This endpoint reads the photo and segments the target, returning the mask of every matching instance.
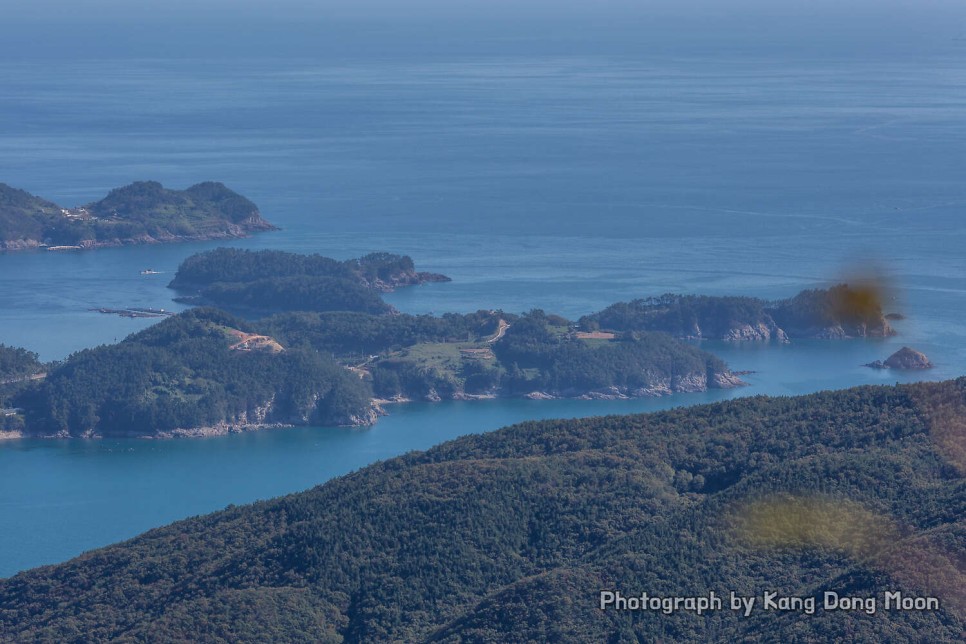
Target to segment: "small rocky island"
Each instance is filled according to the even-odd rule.
[[[154,181],[141,181],[113,190],[103,199],[80,207],[66,208],[0,182],[0,251],[39,249],[57,250],[75,250],[124,245],[239,238],[255,232],[273,230],[277,228],[264,219],[254,203],[220,183],[210,182],[199,183],[184,190],[171,190]]]
[[[866,364],[865,366],[877,369],[920,370],[932,368],[934,366],[926,355],[908,347],[904,347],[894,353],[884,361],[879,360]]]
[[[190,256],[182,262],[169,286],[181,294],[174,300],[188,304],[217,306],[233,311],[268,313],[287,311],[353,311],[377,314],[389,313],[394,310],[379,296],[397,288],[433,282],[449,282],[450,278],[441,274],[417,271],[410,256],[381,252],[371,253],[360,258],[341,261],[316,254],[306,255],[270,250],[254,251],[229,248],[220,248]]]
[[[735,296],[713,296],[666,294],[661,296],[616,303],[596,313],[582,317],[578,322],[583,332],[608,331],[612,332],[655,331],[665,332],[682,339],[697,340],[708,339],[730,341],[774,341],[786,343],[796,339],[839,339],[865,337],[888,337],[896,334],[883,313],[881,295],[876,289],[865,285],[838,284],[830,288],[805,290],[790,298],[771,302],[759,298]]]

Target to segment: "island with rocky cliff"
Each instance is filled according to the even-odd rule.
[[[739,387],[745,383],[720,359],[691,341],[695,338],[742,340],[893,335],[878,303],[848,285],[809,291],[776,303],[741,297],[670,296],[615,304],[577,321],[537,309],[518,314],[495,310],[437,315],[405,315],[387,304],[381,295],[393,289],[449,280],[446,276],[417,270],[411,257],[382,252],[347,260],[269,250],[255,251],[222,248],[193,255],[182,262],[170,284],[180,301],[199,305],[115,344],[82,351],[47,369],[46,378],[21,384],[7,406],[17,412],[8,423],[26,435],[72,437],[131,435],[156,437],[209,435],[252,429],[298,425],[371,425],[390,403],[515,397],[534,399],[625,399]],[[910,350],[903,350],[882,364],[892,368],[911,368]]]
[[[240,238],[255,232],[274,230],[275,226],[264,219],[254,203],[220,183],[214,182],[199,183],[184,190],[169,189],[154,181],[141,181],[113,190],[103,199],[79,207],[67,208],[0,182],[0,252],[31,249],[72,250],[125,245]]]
[[[661,296],[616,303],[599,312],[581,318],[579,322],[581,329],[588,332],[662,331],[683,339],[710,339],[732,341],[750,340],[788,342],[794,339],[842,339],[860,337],[888,337],[896,334],[882,308],[881,294],[875,289],[864,285],[841,284],[825,289],[807,289],[790,298],[772,302],[760,298],[733,296],[713,296],[666,294]]]
[[[926,355],[908,347],[903,347],[884,360],[877,360],[864,366],[879,369],[918,370],[931,369],[934,365]]]
[[[345,262],[315,255],[221,249],[189,257],[179,268],[170,286],[205,304],[217,304],[232,312],[204,306],[172,316],[116,344],[84,350],[49,368],[45,378],[28,384],[9,400],[18,418],[12,421],[23,435],[55,437],[142,436],[148,437],[203,436],[253,429],[299,425],[371,425],[389,402],[507,397],[608,399],[653,396],[743,385],[721,359],[662,332],[633,332],[617,335],[580,333],[573,321],[537,310],[522,315],[493,311],[437,316],[400,314],[382,300],[381,293],[393,288],[449,279],[443,275],[416,271],[410,257],[378,252]]]
[[[18,435],[64,438],[113,436],[166,437],[215,435],[247,430],[302,425],[372,425],[387,402],[508,397],[608,399],[663,395],[739,386],[743,383],[715,356],[661,333],[642,333],[615,340],[584,339],[553,317],[537,311],[520,316],[491,311],[435,317],[355,312],[291,312],[251,322],[217,309],[201,307],[172,316],[118,343],[81,351],[49,369],[45,378],[28,383],[10,399]]]
[[[21,416],[20,431],[23,435],[57,438],[116,436],[149,437],[210,436],[248,429],[303,425],[366,425],[375,421],[368,386],[330,357],[303,346],[285,347],[256,331],[251,325],[222,311],[200,308],[173,316],[114,345],[106,345],[78,352],[49,370],[45,378],[18,392],[9,401]]]
[[[210,305],[232,310],[258,313],[295,310],[316,311],[359,311],[378,314],[391,312],[391,307],[379,296],[396,288],[434,282],[448,282],[451,278],[440,274],[416,271],[413,260],[407,256],[383,252],[371,253],[360,258],[341,261],[327,257],[269,250],[254,251],[229,248],[220,248],[191,256],[182,262],[169,286],[180,293],[176,300],[184,303]]]

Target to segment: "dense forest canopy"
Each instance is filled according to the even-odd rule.
[[[41,239],[45,228],[50,227],[61,213],[60,207],[53,203],[19,189],[0,183],[0,242],[8,241],[34,239]]]
[[[217,182],[206,182],[194,185],[183,191],[167,189],[155,181],[141,181],[113,190],[102,200],[89,204],[86,208],[94,215],[107,218],[113,217],[137,221],[162,220],[166,217],[200,220],[215,214],[234,223],[241,223],[259,215],[258,208],[254,203]]]
[[[865,387],[793,398],[758,397],[646,415],[527,423],[379,463],[304,493],[182,521],[65,563],[22,573],[0,584],[0,639],[74,641],[109,638],[226,641],[690,641],[959,641],[966,627],[966,586],[962,418],[966,417],[966,378],[955,381],[891,387]],[[666,597],[730,593],[758,597],[759,605],[747,619],[739,611],[679,612],[600,610],[600,590]],[[939,610],[884,610],[884,591],[940,599]],[[815,613],[763,609],[764,591],[819,601]],[[826,590],[844,597],[878,598],[878,612],[822,609]]]
[[[200,183],[182,191],[168,189],[154,181],[140,181],[111,191],[104,199],[76,208],[66,208],[0,183],[0,248],[31,247],[39,244],[84,246],[145,241],[168,241],[174,239],[200,239],[242,236],[249,232],[275,228],[261,217],[257,205],[218,182]]]
[[[734,339],[787,338],[779,322],[795,334],[826,337],[891,333],[876,294],[846,285],[806,292],[776,303],[746,297],[665,296],[615,304],[576,323],[538,309],[521,315],[482,310],[472,314],[412,315],[396,313],[379,296],[384,289],[444,277],[417,272],[410,257],[379,252],[345,262],[318,255],[222,248],[187,257],[170,285],[199,303],[213,302],[258,318],[244,322],[212,308],[182,314],[117,345],[81,352],[53,370],[46,382],[22,384],[14,402],[23,409],[23,417],[13,422],[30,434],[54,435],[153,434],[230,425],[371,423],[382,402],[516,396],[536,398],[626,398],[734,387],[743,384],[720,359],[680,339],[706,336]],[[255,351],[235,351],[233,332],[260,336]],[[190,337],[168,337],[176,328],[195,334]],[[160,344],[150,340],[158,334],[168,340]],[[263,351],[274,345],[281,355]]]
[[[665,295],[614,304],[597,313],[582,317],[579,322],[582,329],[589,331],[601,329],[617,331],[663,331],[679,337],[739,340],[749,339],[778,340],[807,337],[847,337],[888,336],[894,333],[883,312],[883,296],[877,289],[863,284],[854,285],[840,284],[830,288],[806,290],[789,299],[771,302],[757,298],[736,296]]]
[[[0,383],[18,379],[41,372],[43,367],[37,354],[22,348],[10,347],[0,343]]]
[[[252,335],[245,322],[214,309],[195,309],[166,320],[115,345],[87,349],[73,355],[51,371],[45,381],[20,393],[13,401],[24,410],[27,431],[34,434],[72,436],[105,435],[153,435],[228,424],[251,425],[274,422],[288,424],[352,424],[367,417],[371,392],[366,384],[324,354],[296,347],[288,349],[266,341],[254,350],[243,342]]]
[[[255,326],[289,344],[307,343],[318,350],[346,359],[363,359],[369,355],[389,352],[422,343],[435,342],[474,342],[496,333],[499,319],[512,319],[516,317],[497,311],[479,311],[472,314],[447,313],[441,316],[401,314],[386,316],[357,312],[290,312],[278,314],[258,321]]]
[[[222,248],[194,255],[183,261],[169,287],[190,294],[186,301],[196,301],[244,311],[353,311],[373,314],[386,313],[392,310],[378,294],[399,286],[419,284],[428,281],[447,281],[446,276],[417,272],[411,258],[389,253],[373,253],[357,259],[341,261],[315,254],[307,255],[271,250],[254,251],[229,248]]]
[[[9,347],[0,343],[0,431],[22,431],[24,427],[22,415],[13,411],[9,406],[11,400],[20,392],[31,385],[33,379],[43,375],[44,365],[40,362],[37,354],[21,348]]]
[[[512,315],[499,311],[479,311],[473,314],[447,314],[441,317],[400,315],[379,317],[356,314],[283,314],[256,323],[260,328],[284,338],[299,339],[320,350],[330,351],[348,361],[362,362],[378,398],[435,400],[471,396],[601,397],[628,397],[666,394],[675,391],[699,391],[709,387],[730,387],[740,384],[720,359],[662,333],[628,333],[612,341],[588,341],[579,337],[568,320],[536,310],[523,315]]]
[[[554,333],[555,319],[538,310],[518,318],[510,327],[502,340],[494,344],[493,351],[501,365],[509,370],[506,386],[513,391],[585,392],[614,387],[642,393],[664,382],[677,391],[681,382],[693,377],[700,383],[695,389],[705,389],[707,377],[727,373],[727,367],[722,361],[699,349],[676,340],[667,334],[646,332],[627,333],[617,342],[590,344],[570,333]],[[527,369],[538,370],[534,377],[527,377]]]
[[[79,352],[51,368],[45,380],[21,382],[8,399],[23,412],[17,428],[31,435],[55,436],[152,435],[188,434],[276,424],[369,424],[374,422],[380,399],[432,400],[508,396],[617,398],[659,395],[741,385],[720,359],[663,333],[635,332],[604,341],[582,339],[568,320],[536,310],[520,316],[491,311],[440,316],[380,315],[363,312],[287,312],[253,321],[243,320],[215,308],[195,308],[167,319],[120,342]],[[32,364],[29,352],[7,349],[0,353],[0,364]],[[300,303],[314,301],[307,294]],[[308,279],[303,275],[284,279]]]

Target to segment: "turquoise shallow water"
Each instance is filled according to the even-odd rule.
[[[175,187],[215,178],[251,197],[283,230],[232,243],[247,248],[280,248],[347,258],[378,249],[409,253],[422,269],[447,273],[455,281],[402,290],[386,298],[404,312],[543,309],[576,318],[618,300],[675,292],[782,297],[876,267],[895,287],[888,307],[906,314],[897,338],[876,341],[800,342],[787,346],[705,344],[738,370],[753,370],[744,389],[637,401],[502,401],[401,405],[371,430],[307,428],[188,441],[5,441],[0,446],[0,576],[66,558],[185,516],[300,490],[383,458],[527,419],[638,412],[758,393],[789,395],[862,384],[966,374],[966,228],[961,221],[966,189],[959,174],[966,149],[966,74],[960,58],[946,56],[888,62],[784,60],[752,55],[728,58],[524,57],[451,61],[380,61],[329,63],[309,60],[0,63],[0,180],[69,205],[85,203],[130,180],[152,178]],[[178,307],[165,285],[182,259],[217,242],[61,254],[33,252],[0,256],[0,342],[28,347],[56,360],[78,349],[119,339],[151,323],[90,313],[89,307]],[[938,366],[928,373],[904,376],[860,367],[905,344],[926,352]],[[141,277],[145,267],[165,273]]]

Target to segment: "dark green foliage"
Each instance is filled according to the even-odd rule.
[[[134,241],[147,236],[162,240],[174,237],[197,238],[239,236],[249,231],[272,229],[271,225],[262,220],[255,204],[219,183],[209,182],[198,184],[183,191],[166,189],[159,182],[143,181],[112,190],[104,199],[73,211],[71,217],[65,216],[57,205],[0,183],[0,242],[31,240],[52,245],[80,245],[98,242],[107,243]]]
[[[282,251],[266,250],[255,251],[230,248],[220,248],[194,255],[184,260],[170,286],[176,288],[204,286],[219,282],[247,282],[270,277],[274,278],[302,276],[352,279],[367,284],[377,278],[387,280],[393,277],[415,272],[411,258],[387,253],[374,253],[359,259],[340,261],[316,254],[304,255]]]
[[[220,311],[198,308],[166,320],[115,345],[80,351],[52,371],[44,382],[20,394],[15,401],[25,412],[28,432],[37,434],[100,435],[148,435],[178,429],[188,429],[228,423],[249,424],[264,422],[342,424],[365,413],[369,405],[369,390],[365,383],[315,351],[294,348],[281,353],[230,350],[230,345],[236,340],[227,329],[247,330],[246,324]]]
[[[0,182],[0,242],[6,242],[24,240],[38,240],[42,238],[44,228],[50,220],[60,215],[60,208],[55,204]]]
[[[222,248],[192,256],[183,261],[169,287],[190,293],[205,302],[241,310],[280,311],[354,311],[366,313],[384,313],[392,310],[378,295],[379,290],[391,289],[395,285],[417,284],[426,279],[426,274],[416,273],[411,258],[387,253],[374,253],[361,258],[342,262],[315,254],[305,255],[271,250],[255,251]]]
[[[0,639],[7,641],[96,641],[110,639],[169,641],[503,641],[960,641],[966,625],[962,606],[963,552],[966,545],[966,484],[944,437],[966,413],[966,379],[944,383],[862,388],[795,398],[758,397],[648,415],[526,423],[380,463],[307,492],[183,521],[63,564],[30,571],[0,583]],[[598,594],[603,588],[665,596],[736,592],[751,597],[769,589],[793,596],[820,596],[825,589],[864,597],[888,590],[938,595],[944,603],[939,612],[880,611],[873,617],[856,610],[802,614],[758,610],[748,620],[727,609],[703,615],[599,611]],[[861,554],[823,544],[757,548],[733,529],[735,515],[747,502],[788,496],[814,498],[832,506],[854,504],[893,527],[893,536]]]
[[[664,333],[628,333],[619,341],[592,346],[570,334],[554,333],[548,325],[553,321],[542,312],[536,311],[517,319],[500,341],[494,344],[493,350],[500,363],[510,372],[503,387],[514,394],[541,390],[569,395],[612,387],[632,391],[659,387],[662,383],[670,388],[689,388],[683,382],[690,379],[697,386],[703,387],[703,379],[728,372],[723,362],[695,347],[683,343]],[[524,373],[529,369],[540,372],[530,377]]]
[[[362,357],[400,349],[424,342],[456,342],[475,341],[495,333],[500,319],[513,318],[500,312],[479,311],[472,314],[447,313],[440,317],[402,314],[390,316],[380,316],[356,312],[327,312],[321,313],[295,312],[279,314],[259,321],[258,328],[287,344],[304,342],[318,350],[342,357]]]
[[[363,277],[367,282],[374,282],[378,280],[388,282],[398,275],[415,273],[414,263],[410,257],[384,252],[375,252],[354,260],[349,260],[346,264],[351,268],[352,272]]]
[[[747,338],[760,337],[762,327],[773,337],[779,337],[779,328],[790,337],[890,335],[892,331],[882,312],[880,294],[869,287],[842,284],[828,289],[805,290],[790,299],[774,302],[749,297],[680,295],[666,294],[659,297],[616,303],[597,313],[582,317],[579,322],[582,329],[590,331],[601,329],[616,331],[663,331],[678,337],[698,337],[722,339],[740,339],[740,333],[751,326],[753,334]]]
[[[301,255],[283,251],[267,250],[255,251],[231,248],[219,248],[214,250],[192,255],[183,261],[169,287],[176,288],[202,287],[216,283],[238,283],[249,282],[270,277],[277,278],[300,276],[339,278],[350,278],[351,272],[345,264],[334,259],[317,255]]]
[[[37,354],[21,348],[9,347],[0,343],[0,383],[21,378],[39,373],[44,369]]]
[[[43,374],[44,366],[40,361],[37,354],[21,348],[9,347],[0,343],[0,431],[21,431],[24,426],[22,415],[8,412],[8,404],[20,392],[32,384],[32,377]]]
[[[391,308],[375,293],[350,279],[302,275],[304,276],[274,277],[260,279],[250,282],[215,283],[201,290],[200,294],[204,301],[218,305],[243,310],[258,310],[349,311],[358,311],[372,314],[389,312]]]
[[[266,329],[277,329],[282,337],[303,338],[320,350],[329,350],[345,355],[378,355],[368,365],[376,395],[385,398],[400,396],[415,399],[470,395],[523,395],[538,391],[556,396],[609,395],[640,396],[732,385],[726,365],[715,357],[662,333],[628,333],[616,342],[585,342],[570,331],[570,321],[536,310],[520,317],[482,311],[466,316],[448,314],[440,318],[425,316],[395,316],[388,318],[342,314],[311,316],[291,314],[268,319]],[[470,351],[492,350],[494,356],[460,355],[461,360],[427,360],[423,350],[390,352],[419,343],[469,342]],[[496,342],[480,342],[496,333],[501,319],[511,323],[504,336]],[[450,345],[453,352],[468,345]]]
[[[405,359],[389,358],[379,361],[371,370],[373,381],[373,389],[376,395],[382,398],[392,398],[398,396],[416,399],[437,399],[451,396],[462,388],[461,383],[451,374],[437,368],[421,366]]]
[[[188,235],[220,232],[226,230],[226,224],[260,223],[260,215],[255,204],[219,183],[209,182],[198,184],[183,191],[166,189],[159,182],[145,181],[112,190],[104,199],[86,206],[90,213],[106,222],[120,221],[138,224],[140,229],[153,236],[162,236],[166,234]],[[102,233],[110,231],[110,224],[102,224],[95,228]]]
[[[460,376],[463,380],[463,390],[469,394],[488,394],[499,390],[503,382],[504,372],[503,368],[492,368],[480,362],[470,360],[464,363],[460,372]]]
[[[676,336],[717,338],[725,336],[734,326],[745,324],[755,325],[767,320],[764,301],[756,298],[744,297],[721,297],[666,294],[656,298],[641,299],[613,304],[601,312],[581,318],[580,325],[585,330],[607,329],[617,331],[662,331]]]

